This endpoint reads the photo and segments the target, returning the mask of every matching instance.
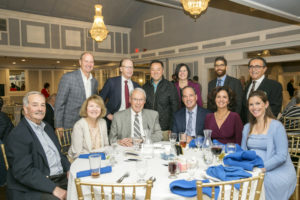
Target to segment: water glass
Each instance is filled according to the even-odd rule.
[[[133,145],[134,149],[134,150],[138,151],[140,148],[141,139],[137,137],[133,137],[132,140]]]
[[[227,143],[227,152],[228,154],[233,153],[237,152],[236,151],[236,147],[235,143]]]
[[[170,160],[168,164],[168,168],[170,175],[168,177],[172,179],[177,178],[176,174],[178,165],[176,160]]]
[[[201,149],[203,150],[203,156],[204,162],[208,165],[212,164],[213,162],[213,155],[211,149],[212,148],[205,148]]]
[[[177,139],[177,133],[171,133],[169,137],[169,139],[171,144],[175,144]]]
[[[137,161],[136,164],[136,170],[138,177],[137,183],[138,182],[139,183],[141,183],[146,181],[145,178],[147,171],[148,163],[147,165],[147,160],[139,160],[141,161]]]
[[[101,155],[99,154],[92,154],[89,156],[89,160],[91,172],[91,176],[94,178],[96,178],[100,176],[101,160]]]
[[[202,146],[204,139],[202,136],[197,136],[195,140],[195,143],[198,149],[202,148]]]
[[[187,162],[187,169],[189,176],[190,177],[186,180],[193,180],[194,178],[195,173],[197,169],[197,160],[193,159],[188,159]]]

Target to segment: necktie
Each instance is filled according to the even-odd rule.
[[[221,79],[217,79],[217,87],[221,86],[222,79],[221,81]]]
[[[127,80],[123,81],[125,82],[125,97],[126,109],[130,107],[129,98],[129,92],[128,83],[127,85],[128,81]]]
[[[134,130],[134,137],[141,138],[141,133],[139,120],[138,115],[137,113],[135,116],[134,124],[134,128],[133,126]]]
[[[254,91],[255,87],[256,81],[252,81],[252,87],[250,91],[249,95]]]
[[[187,129],[186,132],[187,130],[187,135],[191,136],[193,128],[192,127],[192,122],[193,118],[192,120],[193,115],[192,117],[193,113],[194,112],[188,111],[189,117],[187,125]]]

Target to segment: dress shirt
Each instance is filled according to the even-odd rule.
[[[134,123],[136,114],[138,114],[139,123],[140,127],[140,130],[142,138],[145,138],[144,130],[143,129],[143,125],[142,112],[137,113],[131,109],[131,137],[134,137]]]
[[[225,81],[226,77],[226,73],[223,77],[219,77],[217,78],[216,87],[218,84],[218,80],[221,80],[220,85],[220,86],[224,86]]]
[[[190,111],[193,112],[192,117],[192,129],[191,136],[195,136],[194,137],[196,136],[196,131],[195,133],[196,128],[196,124],[197,110],[197,105]],[[186,131],[188,127],[187,128],[189,117],[189,111],[190,110],[186,109]]]
[[[92,77],[93,79],[91,72],[88,79],[87,77],[86,79],[86,77],[80,68],[80,71],[81,73],[84,86],[85,89],[86,99],[90,97],[91,95],[91,89],[92,91],[91,87],[91,83]]]
[[[256,91],[265,77],[265,75],[263,75],[263,76],[256,80],[255,84],[254,91]],[[253,83],[252,81],[248,89],[247,94],[247,100],[248,98],[250,93]]]
[[[152,84],[154,88],[154,93],[155,93],[158,85],[161,80],[158,81],[156,85],[152,79]]]
[[[45,123],[43,122],[39,125],[33,122],[27,118],[25,117],[28,122],[36,135],[41,144],[41,145],[44,150],[48,163],[50,170],[50,176],[55,175],[62,174],[63,172],[60,155],[55,145],[48,135],[44,130],[45,126]]]
[[[125,93],[125,80],[129,81],[127,82],[129,93],[130,95],[133,89],[134,91],[134,87],[132,82],[131,79],[125,79],[122,75],[121,78],[121,102],[120,109],[117,111],[121,111],[126,109]]]

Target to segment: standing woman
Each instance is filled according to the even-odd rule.
[[[241,144],[242,132],[243,128],[243,124],[240,117],[238,113],[231,111],[234,110],[235,102],[234,96],[232,90],[226,86],[218,87],[213,89],[212,94],[209,98],[211,104],[213,109],[216,110],[214,113],[210,113],[206,115],[205,124],[205,129],[212,129],[212,139],[215,139],[224,144],[231,143]]]
[[[175,74],[176,76],[178,81],[175,84],[178,94],[180,103],[179,104],[179,108],[184,107],[184,103],[182,101],[182,89],[187,86],[190,86],[194,88],[196,92],[197,96],[197,105],[201,107],[203,106],[201,94],[201,90],[199,86],[199,84],[195,83],[190,80],[189,79],[191,73],[189,68],[186,64],[182,63],[181,63],[176,66]]]
[[[265,172],[264,184],[266,199],[279,200],[287,200],[293,194],[296,184],[296,173],[288,152],[288,144],[286,132],[281,122],[277,121],[271,111],[265,92],[257,90],[251,93],[248,100],[249,118],[249,123],[245,125],[243,132],[242,147],[245,150],[254,150],[258,156],[260,156],[264,162],[264,167],[261,171]]]
[[[44,85],[44,87],[41,91],[41,93],[45,96],[46,100],[47,100],[47,99],[50,95],[50,89],[49,91],[50,85],[47,81]]]
[[[80,113],[81,119],[76,122],[73,129],[72,137],[71,142],[71,146],[68,153],[71,158],[73,159],[77,158],[80,154],[93,152],[105,146],[109,145],[108,141],[106,121],[102,118],[106,116],[106,109],[103,100],[100,96],[96,95],[91,95],[88,99],[84,101],[83,105],[81,106]]]

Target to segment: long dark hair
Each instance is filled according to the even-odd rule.
[[[212,111],[214,112],[217,111],[217,106],[215,101],[216,99],[217,94],[222,90],[226,92],[228,96],[229,102],[227,106],[228,110],[233,111],[235,110],[236,103],[235,99],[235,95],[231,89],[227,86],[220,86],[215,88],[214,88],[208,97],[208,101],[210,102]]]
[[[268,101],[267,96],[265,92],[260,90],[256,90],[258,91],[254,91],[251,93],[250,94],[247,102],[248,108],[249,110],[249,100],[251,97],[255,97],[255,96],[259,98],[265,103],[269,102]],[[264,117],[264,127],[265,127],[267,122],[267,118],[275,119],[275,117],[272,112],[269,105],[266,109],[266,111]],[[250,111],[248,113],[248,117],[250,125],[250,133],[252,132],[253,126],[257,123],[257,119],[252,115]]]

